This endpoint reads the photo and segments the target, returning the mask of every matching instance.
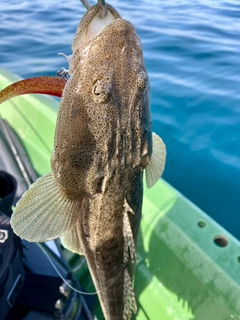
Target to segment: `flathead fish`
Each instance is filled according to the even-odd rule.
[[[90,272],[98,294],[103,312],[106,320],[128,320],[137,310],[133,286],[134,266],[136,259],[136,241],[141,218],[143,191],[143,171],[145,170],[147,186],[151,187],[161,176],[164,168],[166,152],[164,143],[152,130],[149,100],[149,80],[144,64],[141,43],[132,24],[122,19],[118,12],[108,4],[102,5],[98,3],[87,10],[78,27],[72,47],[73,54],[68,57],[70,75],[63,92],[56,126],[54,146],[51,159],[52,172],[38,179],[23,196],[17,205],[11,219],[11,223],[15,233],[28,241],[41,242],[60,237],[64,246],[70,250],[86,257]]]

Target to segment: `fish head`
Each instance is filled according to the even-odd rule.
[[[123,169],[133,176],[148,165],[152,151],[151,120],[149,104],[149,80],[144,64],[141,44],[134,27],[131,23],[121,18],[119,14],[110,6],[106,4],[107,12],[102,19],[101,14],[101,6],[97,4],[87,11],[79,25],[72,45],[73,53],[70,63],[70,77],[64,90],[59,112],[55,137],[55,146],[52,156],[52,169],[61,184],[68,189],[76,191],[81,194],[95,194],[99,186],[98,181],[104,177],[108,180],[116,179],[116,169],[119,174]]]

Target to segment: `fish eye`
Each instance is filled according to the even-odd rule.
[[[92,91],[93,93],[93,100],[98,103],[100,103],[105,101],[108,99],[111,88],[111,85],[109,81],[104,81],[104,79],[99,79],[94,82]]]
[[[98,86],[96,85],[95,84],[93,91],[95,95],[99,96],[101,94],[99,93],[101,92],[97,91],[98,90]]]
[[[101,80],[96,80],[93,85],[93,91],[94,95],[99,96],[103,91],[103,81]]]

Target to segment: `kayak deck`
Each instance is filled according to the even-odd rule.
[[[222,320],[233,319],[240,320],[240,244],[233,236],[161,178],[158,183],[151,189],[144,189],[143,215],[138,242],[138,263],[136,268],[135,287],[139,310],[136,319],[141,320],[192,320]],[[0,105],[0,114],[14,129],[21,140],[31,160],[37,175],[42,175],[50,171],[50,159],[53,142],[56,119],[59,101],[50,97],[35,95],[26,95],[14,98]],[[77,270],[77,276],[87,291],[94,291],[86,266]],[[20,78],[0,68],[0,90]],[[84,259],[65,250],[67,256],[73,267],[77,267]],[[101,319],[99,306],[96,312]]]

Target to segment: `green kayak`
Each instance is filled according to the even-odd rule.
[[[234,237],[165,181],[161,179],[152,189],[144,189],[143,215],[138,243],[138,260],[135,279],[135,288],[138,304],[137,320],[240,320],[240,244]],[[0,106],[1,117],[7,121],[18,135],[32,163],[36,173],[40,176],[50,171],[50,157],[53,144],[55,125],[59,101],[53,98],[39,95],[25,95],[11,99]],[[84,259],[65,250],[65,254],[84,288],[89,291],[94,291],[86,265],[80,268],[78,267]],[[0,68],[0,89],[4,88],[11,83],[16,81],[20,78]],[[97,319],[103,319],[98,305],[96,311]]]

